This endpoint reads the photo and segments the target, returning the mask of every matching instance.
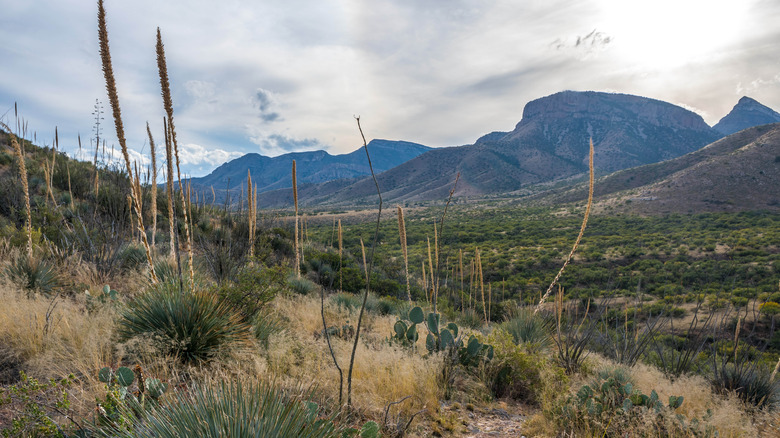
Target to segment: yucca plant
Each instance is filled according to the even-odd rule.
[[[229,304],[219,301],[216,296],[187,288],[180,292],[178,282],[159,283],[151,288],[133,302],[120,314],[119,329],[120,340],[126,340],[138,336],[149,337],[161,352],[175,356],[184,362],[194,362],[207,360],[229,347],[247,347],[252,336],[250,326]]]
[[[713,368],[712,384],[715,389],[723,393],[734,392],[743,402],[755,405],[756,407],[772,409],[780,406],[780,381],[772,381],[768,372],[765,372],[757,367],[754,362],[739,359],[736,364],[731,363],[718,367],[717,362]]]
[[[301,392],[295,395],[284,393],[267,384],[245,386],[240,382],[227,384],[223,382],[219,387],[194,386],[186,392],[177,392],[168,403],[152,410],[143,416],[132,430],[112,432],[104,435],[123,437],[152,436],[160,438],[189,436],[206,438],[211,437],[229,438],[234,437],[306,437],[313,438],[342,436],[342,431],[335,424],[332,418],[318,418],[319,406],[307,400],[309,393]]]
[[[545,318],[529,309],[519,309],[508,319],[502,323],[501,327],[512,335],[515,343],[519,345],[523,344],[531,351],[540,351],[549,348],[552,344],[552,325],[551,320]]]
[[[6,270],[6,274],[11,280],[19,285],[29,292],[40,292],[46,294],[51,293],[59,284],[58,275],[55,267],[44,260],[40,258],[24,254],[19,256]]]

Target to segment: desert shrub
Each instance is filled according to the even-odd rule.
[[[513,313],[511,317],[501,324],[501,327],[513,337],[515,343],[524,345],[529,351],[540,351],[549,348],[552,344],[550,320],[546,320],[541,316],[536,314],[530,309],[523,308]]]
[[[541,355],[528,353],[514,343],[513,336],[502,328],[498,328],[485,338],[484,342],[492,346],[494,353],[492,360],[485,362],[483,375],[486,384],[497,398],[507,397],[517,400],[534,403],[539,401],[539,396],[543,388],[542,375],[542,369],[549,367],[556,368],[562,376],[563,370],[550,363]]]
[[[127,244],[119,251],[118,256],[120,262],[123,269],[136,269],[147,261],[145,249],[142,246],[134,244]]]
[[[252,321],[257,313],[285,287],[285,270],[282,266],[268,267],[260,265],[250,264],[243,267],[234,280],[230,282],[224,282],[213,290],[221,300],[225,301],[239,311],[246,321]]]
[[[65,436],[60,425],[54,420],[71,413],[67,390],[72,384],[73,376],[57,381],[53,379],[42,383],[35,379],[29,377],[22,371],[19,383],[6,387],[0,388],[0,407],[6,409],[10,408],[15,414],[9,423],[0,426],[0,433],[4,437],[20,437],[24,436],[59,437]]]
[[[58,274],[55,267],[43,259],[35,256],[30,257],[25,254],[17,257],[6,269],[6,275],[13,281],[29,292],[41,292],[45,294],[51,293],[59,284]]]
[[[754,362],[738,361],[737,364],[730,363],[720,367],[714,366],[711,382],[716,391],[723,393],[734,392],[743,402],[748,403],[760,408],[767,408],[772,409],[780,406],[780,380],[771,381],[769,373],[758,368]]]
[[[698,419],[688,422],[682,415],[677,415],[673,412],[681,406],[684,400],[684,396],[670,396],[667,404],[662,402],[654,390],[648,395],[634,388],[634,383],[627,369],[618,367],[601,369],[588,384],[582,386],[575,395],[570,395],[560,407],[552,412],[552,420],[556,422],[560,430],[567,432],[572,435],[593,436],[660,436],[664,437],[679,436],[716,436],[716,431],[700,426]]]
[[[180,291],[177,283],[159,283],[131,302],[121,314],[118,324],[118,332],[122,341],[138,336],[148,337],[161,352],[179,357],[183,362],[205,361],[211,358],[221,351],[231,346],[246,346],[251,336],[249,324],[226,302],[220,301],[217,296],[209,293],[187,289]]]
[[[319,418],[319,406],[306,400],[308,393],[293,395],[281,392],[267,384],[245,386],[240,382],[228,384],[224,383],[217,388],[195,386],[185,392],[176,392],[172,400],[142,417],[131,431],[122,431],[110,436],[129,437],[141,436],[172,437],[190,436],[223,438],[252,436],[289,438],[306,437],[340,437],[342,432],[330,417]]]
[[[314,292],[318,285],[304,277],[298,277],[292,274],[287,280],[287,286],[295,293],[302,295],[308,295]]]

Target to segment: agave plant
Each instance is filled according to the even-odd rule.
[[[227,384],[223,382],[218,388],[199,386],[192,387],[186,392],[178,392],[165,404],[148,412],[131,431],[112,431],[111,436],[127,437],[150,436],[162,438],[187,436],[208,438],[213,437],[227,438],[238,437],[266,437],[291,438],[295,437],[322,438],[342,436],[342,431],[336,426],[331,418],[320,418],[318,405],[306,400],[308,394],[293,396],[279,391],[268,384],[243,386],[241,382]]]
[[[166,282],[157,284],[135,300],[121,313],[118,332],[122,341],[138,336],[149,337],[163,353],[177,356],[184,362],[208,360],[219,352],[230,346],[243,347],[248,345],[252,336],[250,325],[228,304],[207,293],[185,289],[181,292],[177,283]]]
[[[531,351],[539,351],[547,349],[552,345],[551,320],[545,318],[529,309],[520,309],[501,325],[507,332],[511,334],[516,344],[524,344]]]

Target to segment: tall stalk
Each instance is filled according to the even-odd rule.
[[[132,183],[133,173],[129,156],[122,122],[117,90],[111,60],[103,0],[98,0],[98,28],[100,47],[100,51],[106,87],[114,119],[117,136],[125,161],[127,173],[131,181],[131,194],[133,198],[133,209],[136,215],[138,229],[145,249],[150,271],[150,278],[153,284],[158,282],[154,269],[154,266],[149,245],[144,230],[140,199],[141,194],[136,192],[136,186]]]
[[[168,127],[169,135],[172,141],[173,149],[176,165],[178,184],[182,205],[185,234],[187,245],[188,259],[190,279],[190,284],[194,286],[194,275],[192,241],[184,192],[182,184],[177,140],[173,115],[173,110],[171,94],[164,48],[161,37],[161,33],[159,28],[157,28],[157,41],[156,45],[157,61],[164,107],[168,118]]]
[[[152,228],[152,240],[151,245],[154,249],[156,240],[157,218],[157,168],[155,144],[148,122],[147,121],[146,125],[150,146],[150,150],[152,166],[151,202]]]
[[[383,203],[380,189],[373,168],[368,150],[366,141],[360,123],[360,118],[356,117],[357,124],[363,141],[369,167],[373,180],[375,184],[379,200],[377,217],[373,242],[370,253],[369,262],[367,273],[367,278],[370,279],[373,267],[374,259],[374,253],[377,245],[380,226],[380,222]],[[368,295],[370,288],[370,281],[367,280],[356,329],[355,337],[351,354],[350,363],[348,373],[348,387],[347,406],[351,408],[351,387],[353,370],[356,351],[359,340],[362,322],[362,318],[364,313]]]
[[[534,312],[535,314],[540,310],[542,305],[552,292],[555,285],[562,275],[565,269],[572,259],[586,228],[592,205],[594,184],[594,164],[593,166],[594,148],[592,139],[591,137],[589,144],[589,191],[587,204],[582,224],[579,233],[571,250],[563,265],[556,276],[551,283],[546,292],[541,298]]]

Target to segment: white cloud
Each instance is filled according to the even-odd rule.
[[[179,151],[179,158],[182,165],[192,165],[197,166],[207,164],[217,166],[227,161],[240,157],[245,154],[238,152],[232,152],[216,148],[208,149],[200,145],[192,143],[189,143],[182,146]]]

